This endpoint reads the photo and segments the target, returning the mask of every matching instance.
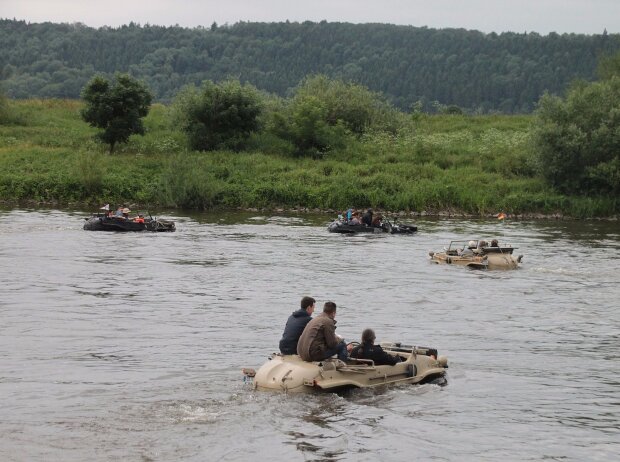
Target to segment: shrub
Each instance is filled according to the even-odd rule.
[[[242,85],[238,80],[230,80],[219,84],[209,81],[205,81],[200,89],[190,86],[181,91],[177,96],[173,105],[173,119],[183,131],[187,134],[190,148],[202,151],[211,151],[221,149],[239,151],[246,147],[251,134],[259,129],[259,118],[262,108],[261,97],[256,88],[248,84]]]
[[[608,80],[589,84],[577,83],[569,91],[565,99],[545,94],[540,100],[533,129],[533,139],[537,156],[539,170],[550,184],[566,193],[618,194],[620,190],[618,181],[619,171],[618,152],[620,152],[620,77],[613,76]]]
[[[325,111],[325,122],[332,126],[341,124],[353,133],[360,135],[372,128],[395,132],[402,123],[398,112],[378,94],[361,85],[340,80],[332,80],[322,74],[305,78],[296,90],[294,99],[298,98],[302,100],[312,97],[320,101]]]

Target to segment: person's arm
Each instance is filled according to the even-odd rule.
[[[324,334],[326,343],[329,348],[334,348],[339,342],[338,338],[335,333],[335,325],[332,321],[331,323],[325,323],[324,328]]]
[[[400,361],[394,356],[384,351],[381,346],[376,346],[375,348],[375,352],[382,360],[382,362],[388,365],[394,365]]]

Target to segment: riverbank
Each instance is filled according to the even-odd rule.
[[[412,120],[396,135],[379,133],[352,140],[344,149],[330,153],[319,159],[289,157],[267,152],[195,152],[186,150],[183,134],[168,127],[166,106],[155,105],[145,121],[147,135],[133,138],[113,155],[107,154],[107,148],[93,141],[94,131],[79,118],[80,101],[55,100],[11,101],[12,123],[0,127],[0,200],[6,203],[77,204],[87,207],[124,203],[150,208],[277,210],[317,210],[332,213],[350,207],[398,211],[405,216],[444,216],[487,217],[502,212],[514,217],[599,218],[618,216],[620,205],[616,198],[563,196],[549,187],[537,176],[529,154],[528,137],[529,116],[424,116]]]
[[[374,209],[375,212],[391,219],[448,218],[471,219],[498,219],[498,213],[490,213],[482,215],[473,214],[455,210],[394,211],[378,209]],[[209,210],[218,213],[227,212],[248,212],[264,214],[285,215],[323,215],[328,219],[335,219],[342,210],[299,207],[286,208],[277,206],[259,208],[253,207],[228,209],[220,208],[214,208]],[[57,201],[44,202],[31,200],[21,201],[0,200],[0,208],[9,209],[30,209],[34,210],[49,209],[65,209],[98,211],[101,204],[95,204],[79,202],[64,203]],[[504,220],[555,220],[562,221],[585,220],[616,221],[620,219],[618,215],[585,218],[581,217],[568,216],[558,213],[553,214],[533,213],[526,213],[518,214],[504,213]],[[155,204],[144,204],[129,202],[122,202],[133,210],[147,210],[151,207],[156,207],[150,211],[160,211]],[[167,212],[172,213],[169,207]]]

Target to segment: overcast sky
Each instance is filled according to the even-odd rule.
[[[610,33],[620,33],[620,0],[356,0],[109,0],[0,0],[0,18],[18,19],[30,22],[80,22],[93,27],[122,25],[131,22],[156,25],[178,25],[186,27],[209,26],[214,22],[232,24],[239,21],[277,22],[282,21],[318,21],[363,23],[372,22],[425,26],[432,28],[462,28],[479,30],[485,32],[537,32],[545,35],[549,32],[599,34],[606,29]]]

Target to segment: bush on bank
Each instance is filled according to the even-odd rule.
[[[145,137],[131,137],[126,145],[119,145],[114,155],[108,155],[105,146],[93,142],[94,130],[80,120],[81,102],[61,100],[9,101],[12,118],[19,122],[0,125],[0,200],[92,204],[127,202],[144,206],[181,207],[200,209],[266,207],[339,209],[371,206],[385,210],[435,213],[445,211],[484,215],[500,212],[560,214],[577,217],[603,217],[617,214],[620,206],[614,197],[581,197],[560,194],[546,184],[543,178],[537,175],[531,158],[528,132],[531,116],[499,116],[425,115],[408,121],[395,133],[369,131],[358,137],[349,137],[345,145],[320,158],[290,156],[269,150],[233,153],[229,151],[200,152],[187,150],[184,135],[167,124],[168,107],[154,105],[145,120]]]
[[[613,75],[609,79],[592,83],[579,82],[573,85],[564,98],[546,94],[541,98],[533,131],[539,164],[541,173],[550,184],[562,192],[570,194],[605,194],[616,196],[620,195],[620,156],[618,152],[620,145],[620,76]]]

